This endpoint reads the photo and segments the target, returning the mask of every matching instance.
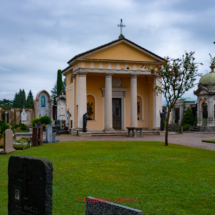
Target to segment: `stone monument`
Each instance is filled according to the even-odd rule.
[[[163,131],[164,131],[164,124],[166,112],[162,112],[162,114],[159,110],[160,114],[160,130]]]
[[[87,197],[86,204],[86,208],[85,215],[124,215],[142,215],[142,211],[121,205],[110,202],[105,201],[91,197]]]
[[[41,127],[41,123],[40,121],[36,124],[38,125],[33,128],[32,141],[32,146],[42,146],[43,144],[43,128]]]
[[[4,150],[0,152],[0,154],[6,154],[14,152],[15,150],[13,147],[13,131],[9,129],[7,129],[4,133]]]
[[[35,117],[37,118],[39,117],[48,116],[52,119],[50,120],[53,121],[52,112],[52,100],[48,92],[44,90],[43,90],[39,92],[38,93],[34,102]]]
[[[53,167],[51,161],[43,158],[30,157],[24,156],[11,156],[9,160],[8,171],[9,180],[8,185],[8,215],[18,215],[41,214],[52,215],[52,189],[53,171]]]
[[[21,114],[21,123],[26,124],[27,122],[27,112],[26,114],[24,107]]]
[[[46,140],[43,141],[43,143],[54,143],[59,142],[59,140],[55,140],[56,134],[56,132],[53,132],[53,129],[51,124],[48,124],[46,127]]]

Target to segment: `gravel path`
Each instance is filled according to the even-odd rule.
[[[213,150],[215,151],[215,144],[211,143],[202,142],[202,140],[204,140],[215,139],[215,132],[214,134],[194,133],[187,133],[179,134],[171,133],[173,134],[169,134],[169,143],[177,144],[182,145],[198,148]],[[133,138],[135,137],[117,136],[105,136],[101,137],[101,136],[86,137],[82,137],[67,135],[61,135],[56,137],[57,140],[64,141],[160,141],[165,142],[165,137],[163,132],[161,135],[146,135],[143,137],[139,137]]]

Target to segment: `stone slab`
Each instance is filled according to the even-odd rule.
[[[142,215],[142,211],[121,205],[110,202],[105,201],[91,197],[87,197],[86,204],[86,208],[85,215]]]
[[[10,153],[15,152],[15,149],[13,147],[13,131],[9,129],[7,129],[4,133],[4,150],[0,152],[0,154],[6,154]]]
[[[11,156],[9,160],[8,171],[9,180],[8,187],[8,215],[28,215],[33,214],[42,215],[52,215],[52,189],[53,171],[53,167],[51,161],[43,158],[30,157],[24,156]]]

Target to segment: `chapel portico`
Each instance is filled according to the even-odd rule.
[[[88,113],[88,119],[87,126],[88,130],[102,130],[109,132],[116,130],[126,130],[126,127],[142,127],[152,129],[159,129],[160,123],[159,110],[162,111],[162,99],[160,93],[158,96],[153,94],[152,90],[156,80],[148,70],[148,67],[156,64],[164,59],[140,47],[127,39],[123,38],[76,56],[69,61],[69,66],[61,72],[66,76],[66,87],[67,109],[71,109],[72,129],[83,129],[83,114]]]

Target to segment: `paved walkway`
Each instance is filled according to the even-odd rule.
[[[194,133],[187,133],[179,134],[171,133],[173,134],[169,134],[169,143],[177,144],[182,145],[193,147],[206,149],[213,150],[215,151],[215,144],[211,143],[202,142],[202,140],[204,140],[215,139],[215,132],[214,134]],[[160,141],[164,142],[165,140],[165,136],[163,132],[161,135],[146,135],[143,137],[139,137],[133,138],[135,137],[117,136],[106,136],[100,137],[102,136],[85,137],[81,137],[69,135],[64,135],[56,136],[56,139],[62,141]]]

